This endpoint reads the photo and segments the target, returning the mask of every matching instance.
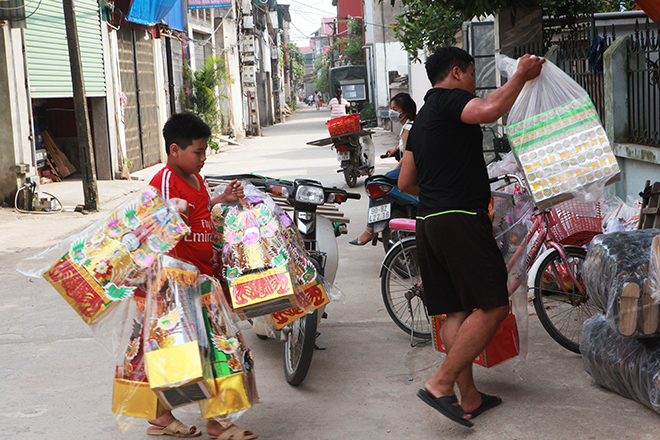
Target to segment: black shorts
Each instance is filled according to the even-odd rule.
[[[477,307],[486,310],[508,305],[507,274],[505,262],[493,236],[491,222],[486,211],[479,210],[475,213],[456,211],[432,214],[419,213],[416,224],[416,237],[420,268],[424,286],[426,304],[429,315],[437,315],[462,311],[470,312]]]

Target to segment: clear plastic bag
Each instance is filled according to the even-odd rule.
[[[528,351],[528,315],[527,306],[528,302],[527,281],[527,274],[524,257],[527,244],[526,238],[531,216],[535,207],[530,198],[527,194],[511,194],[503,192],[492,192],[494,203],[493,212],[493,231],[495,239],[499,246],[507,265],[509,290],[512,307],[512,312],[515,316],[518,340],[519,355],[513,358],[511,368],[515,371],[522,370]],[[519,286],[514,289],[515,283]]]
[[[225,298],[224,293],[219,281],[213,278],[202,275],[200,279],[201,300],[205,328],[210,344],[210,360],[215,390],[215,397],[199,402],[203,418],[213,418],[220,422],[227,423],[234,423],[243,412],[258,402],[258,397],[254,373],[254,360],[250,351],[245,343],[235,317]]]
[[[163,404],[169,408],[174,408],[213,397],[215,392],[212,382],[213,377],[210,366],[209,353],[209,343],[204,325],[199,284],[199,271],[195,266],[172,257],[164,256],[155,264],[148,281],[146,312],[143,336],[146,372],[150,387],[154,390]]]
[[[584,368],[594,379],[597,383],[623,396],[641,403],[655,411],[660,413],[660,342],[656,340],[639,340],[623,337],[611,328],[603,314],[596,314],[584,322],[582,329],[582,339],[580,345]]]
[[[171,250],[181,238],[189,232],[187,225],[182,221],[172,205],[161,197],[155,188],[149,186],[132,196],[109,214],[81,232],[42,252],[19,263],[17,270],[26,275],[36,277],[43,276],[63,297],[87,324],[93,324],[115,304],[132,296],[136,279],[139,275],[139,271],[150,267],[159,256]]]
[[[619,232],[596,236],[591,243],[583,268],[583,277],[588,294],[596,306],[604,313],[604,317],[610,326],[623,337],[636,338],[654,338],[660,336],[659,324],[658,299],[653,298],[650,277],[652,272],[651,255],[660,252],[660,240],[655,239],[660,233],[660,229],[649,229]]]
[[[574,196],[584,202],[592,202],[602,197],[605,185],[618,180],[620,170],[606,134],[587,92],[565,73],[551,62],[546,60],[538,77],[526,83],[510,111],[507,118],[507,134],[513,150],[524,172],[529,191],[539,208],[546,208]],[[496,61],[500,70],[508,76],[513,76],[518,62],[501,55],[496,55]]]

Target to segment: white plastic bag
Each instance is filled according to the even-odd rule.
[[[551,62],[546,61],[538,77],[526,83],[509,113],[507,121],[507,133],[514,152],[524,172],[528,188],[536,204],[543,209],[573,197],[579,198],[582,202],[591,203],[602,197],[605,185],[618,180],[619,168],[608,139],[587,92],[565,73]],[[501,71],[511,77],[516,70],[518,61],[499,55],[496,60]]]

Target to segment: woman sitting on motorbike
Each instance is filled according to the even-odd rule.
[[[331,110],[331,119],[335,119],[341,117],[346,116],[346,108],[350,107],[350,103],[342,97],[342,91],[340,88],[335,91],[335,97],[330,100],[328,106]]]
[[[386,173],[385,176],[398,180],[401,164],[400,159],[403,155],[410,128],[412,127],[413,121],[416,115],[416,103],[408,93],[399,93],[390,100],[390,108],[389,117],[392,122],[400,122],[402,126],[399,136],[399,141],[398,145],[392,148],[388,149],[386,153],[388,157],[395,156],[399,161],[394,169]],[[362,246],[373,240],[374,236],[373,227],[371,224],[367,224],[365,231],[357,238],[349,242],[350,244]]]

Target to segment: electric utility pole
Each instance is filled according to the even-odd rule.
[[[68,46],[74,99],[75,115],[83,184],[84,202],[85,209],[89,211],[97,211],[99,206],[97,181],[96,179],[94,159],[86,99],[76,20],[74,11],[73,0],[63,0],[63,9],[64,13]]]

